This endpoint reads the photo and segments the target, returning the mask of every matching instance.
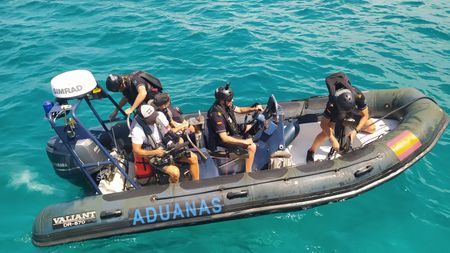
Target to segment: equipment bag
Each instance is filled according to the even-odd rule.
[[[152,75],[146,72],[142,71],[138,71],[137,73],[138,75],[149,83],[160,92],[163,90],[162,84],[161,83],[159,79]]]

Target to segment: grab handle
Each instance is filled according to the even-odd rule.
[[[227,194],[227,198],[230,199],[240,198],[247,197],[248,195],[248,190],[242,190],[238,192],[228,192]]]
[[[356,177],[360,177],[368,173],[373,170],[373,166],[371,165],[367,165],[366,167],[359,169],[356,171],[355,170],[354,176]]]
[[[103,219],[108,219],[112,218],[119,217],[122,215],[122,210],[118,209],[114,210],[108,211],[102,211],[100,215],[100,218]]]

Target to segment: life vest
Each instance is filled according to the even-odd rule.
[[[231,108],[225,108],[216,102],[208,111],[208,120],[207,124],[208,128],[208,136],[207,145],[210,150],[216,150],[220,138],[214,130],[213,123],[214,125],[213,119],[213,114],[219,112],[222,114],[226,121],[226,130],[230,136],[239,135],[242,133],[237,123],[234,111],[231,111]]]
[[[135,171],[137,178],[144,178],[152,176],[154,173],[151,165],[148,159],[144,158],[145,157],[135,155],[134,157]],[[145,148],[149,147],[152,149],[156,149],[159,147],[156,143],[152,136],[152,131],[150,127],[141,119],[139,115],[138,114],[135,118],[136,122],[142,127],[147,139],[148,144],[143,144],[143,148]],[[160,131],[159,129],[156,131]]]
[[[163,89],[162,85],[159,79],[148,73],[143,71],[135,71],[129,75],[132,83],[135,84],[142,82],[145,86],[147,93],[147,95],[144,101],[146,103],[153,98],[155,94],[160,93]],[[137,94],[134,95],[137,96]]]
[[[146,178],[151,176],[154,174],[152,168],[152,167],[147,159],[143,158],[145,157],[135,155],[134,157],[134,161],[135,173],[137,178]]]

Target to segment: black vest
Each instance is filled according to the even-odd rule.
[[[154,150],[160,147],[161,145],[156,143],[156,142],[153,138],[152,134],[153,132],[152,130],[138,114],[135,118],[136,122],[141,126],[146,136],[148,144],[143,144],[143,148],[145,149],[145,148],[149,147],[153,150]],[[158,130],[162,139],[162,133],[157,125],[156,130],[157,132]]]
[[[208,111],[208,117],[207,124],[208,132],[207,145],[208,149],[214,151],[221,142],[219,135],[215,132],[213,124],[215,124],[213,117],[214,113],[220,112],[225,119],[226,123],[226,132],[231,136],[238,135],[242,134],[237,123],[234,111],[231,110],[231,108],[226,108],[222,106],[216,102]]]
[[[132,105],[138,94],[138,92],[136,88],[136,85],[140,83],[144,84],[147,94],[146,98],[144,99],[144,103],[146,103],[150,100],[153,99],[155,94],[160,93],[163,89],[162,84],[161,84],[159,79],[148,73],[143,71],[135,71],[129,75],[130,81],[131,83],[129,84],[128,91],[129,96],[127,96],[128,100]]]

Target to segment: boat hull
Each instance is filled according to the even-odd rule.
[[[437,142],[448,124],[447,114],[432,101],[416,90],[410,89],[371,91],[366,93],[367,102],[370,109],[371,116],[379,118],[396,109],[404,108],[388,117],[399,121],[399,125],[381,138],[359,149],[335,159],[277,169],[211,178],[195,182],[189,181],[168,185],[156,185],[126,192],[86,197],[81,199],[49,206],[41,212],[34,223],[32,238],[34,245],[46,246],[109,236],[226,220],[267,213],[304,209],[319,205],[351,198],[375,187],[397,176],[426,154]],[[317,120],[319,114],[323,112],[327,101],[327,97],[317,97],[303,100],[280,103],[287,119],[303,119],[307,121]]]

